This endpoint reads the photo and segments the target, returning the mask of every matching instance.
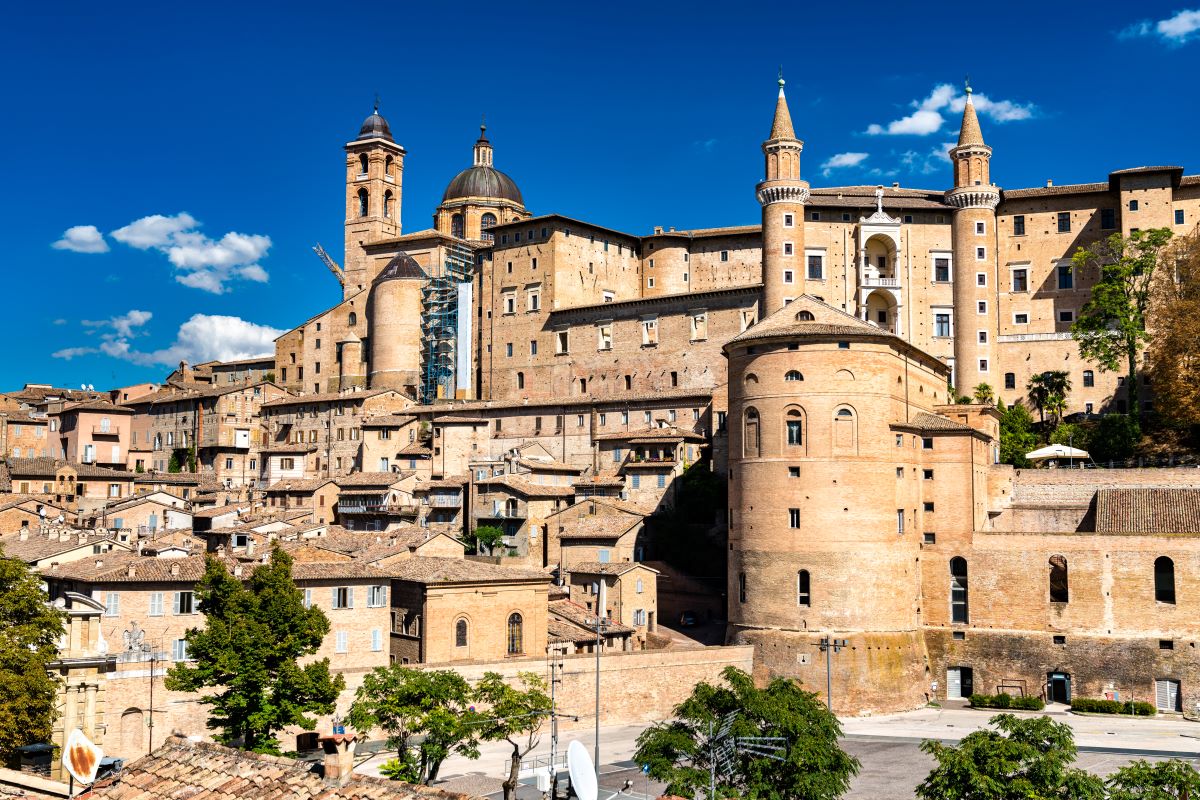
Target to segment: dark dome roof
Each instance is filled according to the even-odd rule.
[[[365,119],[360,129],[358,139],[382,138],[394,142],[388,122],[380,114],[379,116],[377,109]]]
[[[407,253],[401,250],[394,256],[374,280],[374,285],[394,280],[415,279],[425,280],[429,277],[416,261]]]
[[[483,197],[505,199],[523,205],[523,199],[519,189],[510,177],[490,166],[476,165],[462,171],[452,179],[444,193],[442,202],[467,197]]]

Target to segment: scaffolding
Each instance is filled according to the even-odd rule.
[[[471,345],[469,339],[459,342],[462,332],[460,325],[459,302],[461,284],[472,285],[474,273],[474,255],[472,249],[460,244],[453,244],[446,248],[444,261],[430,269],[430,275],[422,288],[422,317],[421,321],[422,345],[421,403],[430,403],[445,397],[454,397],[457,386],[457,364],[460,346],[469,354]],[[465,308],[461,321],[469,328],[471,320],[471,308]]]

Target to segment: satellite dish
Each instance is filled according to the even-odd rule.
[[[572,740],[568,746],[567,757],[567,763],[572,789],[580,800],[597,800],[598,790],[595,768],[586,748],[577,740]]]
[[[81,729],[75,727],[68,736],[62,755],[62,761],[63,765],[71,776],[82,784],[89,785],[94,782],[101,760],[104,756],[103,750],[88,739]]]

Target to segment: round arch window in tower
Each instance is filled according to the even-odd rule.
[[[494,236],[490,231],[497,223],[497,216],[489,212],[481,215],[481,238],[486,241],[494,241]]]
[[[364,217],[368,216],[369,210],[368,190],[364,189],[359,189],[357,194],[359,207],[358,212],[359,217]]]

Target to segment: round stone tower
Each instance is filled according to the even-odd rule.
[[[427,278],[426,273],[410,255],[400,250],[373,282],[368,302],[370,369],[368,380],[370,388],[392,388],[415,398],[420,383],[422,287]]]
[[[995,299],[998,290],[996,208],[1000,199],[1000,190],[990,182],[990,159],[992,151],[984,142],[972,97],[972,90],[968,84],[958,144],[949,151],[954,167],[954,188],[945,193],[946,202],[955,208],[952,219],[954,330],[954,360],[952,380],[958,394],[970,396],[979,383],[988,383],[998,390],[993,334],[983,344],[979,340],[979,330],[998,331],[998,310]]]
[[[787,300],[797,297],[804,292],[804,206],[809,196],[809,184],[800,179],[800,156],[804,143],[795,136],[784,91],[782,74],[779,79],[779,91],[770,136],[762,145],[765,161],[765,178],[756,186],[756,195],[762,207],[762,264],[763,298],[758,317],[763,318],[783,307]]]
[[[755,664],[768,674],[798,677],[808,689],[824,694],[827,674],[823,639],[848,643],[830,658],[834,710],[887,712],[923,704],[929,679],[920,622],[921,419],[938,403],[945,402],[947,369],[941,362],[891,334],[804,295],[730,341],[724,349],[729,362],[729,641],[756,645]]]
[[[345,337],[338,343],[340,352],[339,371],[339,390],[344,390],[354,387],[359,388],[364,387],[366,382],[364,353],[361,339],[350,330]]]

